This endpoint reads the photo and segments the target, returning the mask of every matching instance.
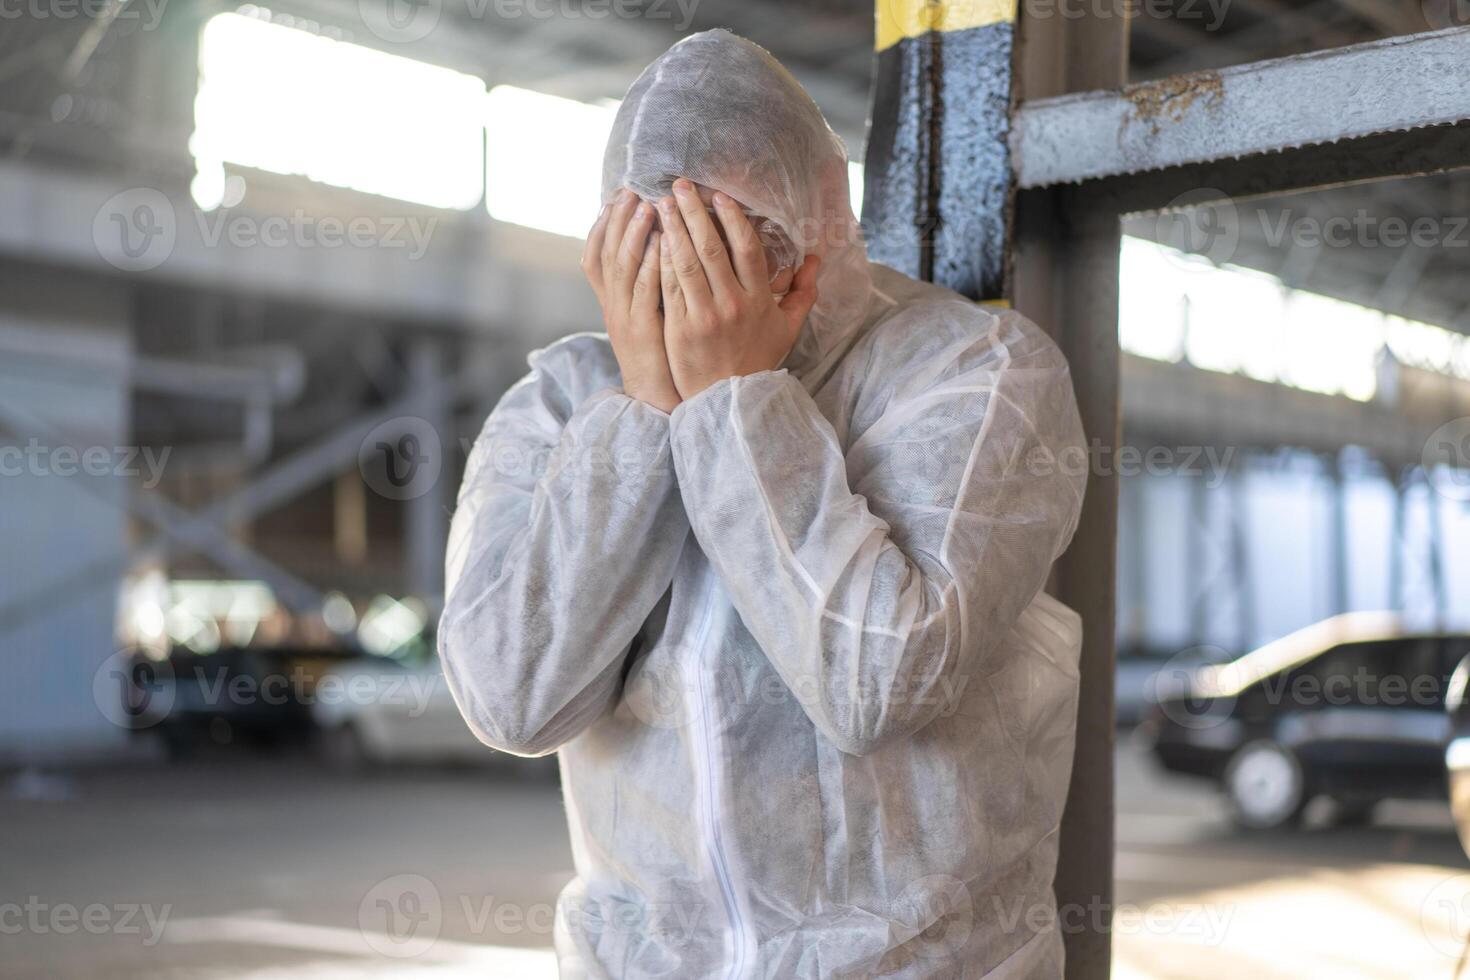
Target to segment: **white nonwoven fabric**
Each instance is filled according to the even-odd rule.
[[[531,356],[532,371],[494,409],[471,453],[451,529],[439,647],[449,684],[468,723],[489,746],[525,756],[559,751],[577,876],[558,899],[555,938],[563,978],[1060,978],[1063,954],[1051,886],[1073,750],[1081,624],[1074,613],[1041,591],[1051,565],[1074,534],[1087,462],[1067,364],[1054,344],[1030,322],[868,262],[847,199],[845,154],[809,97],[764,50],[720,30],[687,38],[649,67],[625,100],[608,152],[605,197],[622,185],[655,197],[678,175],[723,191],[782,228],[798,253],[824,255],[819,304],[782,369],[721,381],[666,414],[622,394],[616,360],[604,334],[577,334]]]

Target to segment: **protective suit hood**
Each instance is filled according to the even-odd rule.
[[[688,36],[655,60],[630,88],[615,119],[604,160],[602,197],[605,204],[624,186],[650,202],[668,194],[678,176],[731,195],[750,213],[772,220],[788,239],[781,261],[798,267],[807,255],[820,256],[819,297],[787,366],[802,375],[840,351],[862,319],[870,299],[870,276],[865,245],[850,203],[847,151],[807,92],[768,51],[723,29]]]

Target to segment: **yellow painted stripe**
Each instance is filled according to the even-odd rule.
[[[915,38],[932,31],[948,32],[980,27],[999,22],[1013,22],[1016,14],[1016,0],[938,0],[932,3],[921,0],[876,0],[875,50],[882,51],[906,38]]]

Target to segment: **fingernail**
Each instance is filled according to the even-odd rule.
[[[652,215],[652,209],[646,201],[643,201],[639,203],[637,210],[637,214],[639,218],[645,218]]]
[[[682,196],[686,196],[693,192],[693,188],[689,181],[682,178],[674,182],[673,187],[676,194]]]
[[[676,204],[673,198],[666,197],[659,200],[659,208],[666,214],[673,214],[676,209]]]
[[[713,196],[714,202],[718,205],[725,206],[733,204],[733,199],[723,192],[718,190]]]
[[[619,202],[625,202],[630,201],[634,196],[632,191],[624,187],[619,193]]]

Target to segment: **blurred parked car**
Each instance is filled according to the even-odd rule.
[[[1320,622],[1226,663],[1179,671],[1177,689],[1158,698],[1144,727],[1158,761],[1172,771],[1209,778],[1222,784],[1237,823],[1249,828],[1274,828],[1294,823],[1310,800],[1323,794],[1335,800],[1340,822],[1367,821],[1376,802],[1388,798],[1442,798],[1447,794],[1445,754],[1450,738],[1450,718],[1445,705],[1452,675],[1470,651],[1470,635],[1407,633],[1392,615],[1354,612]]]
[[[495,753],[473,736],[452,699],[436,660],[409,665],[383,657],[362,657],[344,664],[328,674],[328,683],[342,694],[320,698],[311,707],[323,756],[327,762],[346,771],[367,763],[403,763],[407,761],[483,761]]]
[[[1114,718],[1115,724],[1123,728],[1131,728],[1145,721],[1149,709],[1159,698],[1175,692],[1167,690],[1170,685],[1178,686],[1179,680],[1194,670],[1230,659],[1230,655],[1222,648],[1201,646],[1180,652],[1148,647],[1119,647],[1116,656]],[[1165,691],[1158,690],[1161,684],[1165,686]]]
[[[482,764],[507,758],[480,742],[469,729],[452,698],[437,658],[431,653],[407,659],[367,656],[345,662],[320,678],[311,713],[324,759],[335,767],[350,770],[369,763],[455,762]]]
[[[337,652],[304,649],[226,647],[206,654],[178,648],[159,661],[137,652],[129,657],[126,674],[125,712],[136,730],[162,739],[171,759],[186,758],[207,747],[226,745],[269,750],[306,747],[310,742],[313,726],[309,708],[317,680],[327,665],[343,655]]]

